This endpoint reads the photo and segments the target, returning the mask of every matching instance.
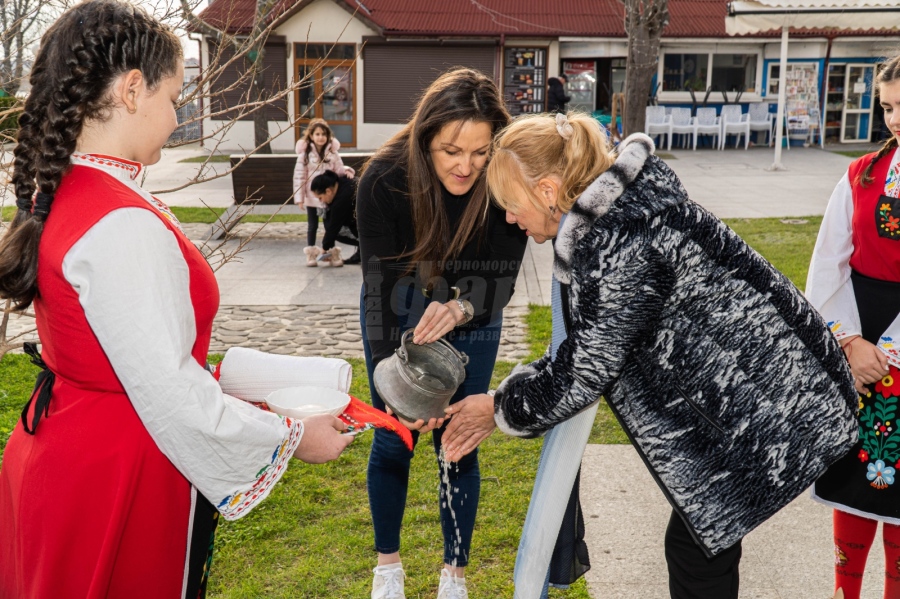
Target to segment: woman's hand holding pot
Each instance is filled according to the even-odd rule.
[[[427,423],[422,419],[412,422],[406,420],[397,416],[397,419],[402,425],[411,430],[419,432],[420,434],[428,432],[443,425],[445,418],[431,418]],[[390,415],[394,415],[393,412],[389,406],[385,406],[386,412]]]
[[[455,300],[445,303],[433,302],[428,305],[421,319],[414,329],[413,343],[420,345],[435,342],[464,321],[465,317]]]
[[[442,442],[446,459],[453,462],[458,461],[463,457],[475,450],[482,441],[492,434],[496,426],[494,420],[494,405],[493,396],[486,394],[471,395],[448,407],[445,411],[450,417],[450,421],[442,437]]]

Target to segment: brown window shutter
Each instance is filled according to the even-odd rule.
[[[240,85],[230,89],[250,67],[250,62],[246,59],[235,61],[225,69],[215,81],[210,82],[210,109],[214,113],[236,107],[248,101],[247,92],[249,88],[249,80],[242,81]],[[287,43],[274,43],[270,42],[265,45],[263,61],[265,89],[270,93],[276,93],[286,88],[288,79],[287,72]],[[284,121],[288,120],[288,97],[270,102],[266,109],[266,119],[271,120]],[[231,47],[223,47],[219,60],[221,64],[227,63],[235,53]],[[215,60],[218,48],[215,42],[209,41],[209,51],[211,60]],[[216,117],[213,120],[231,120],[237,113],[227,113]],[[239,120],[252,120],[252,115],[245,115]]]
[[[417,102],[427,87],[442,73],[455,67],[466,67],[475,69],[497,80],[494,72],[497,47],[492,45],[473,46],[467,47],[459,46],[420,45],[405,44],[367,45],[363,50],[364,66],[364,119],[366,123],[379,123],[394,124],[407,122],[413,113]]]

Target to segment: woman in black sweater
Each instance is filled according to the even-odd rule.
[[[357,213],[364,280],[361,301],[362,330],[373,404],[380,409],[386,408],[371,382],[375,365],[398,349],[403,331],[414,328],[413,343],[429,343],[443,337],[470,357],[465,380],[451,401],[487,391],[499,344],[502,311],[512,296],[527,237],[517,226],[506,223],[504,213],[490,203],[483,174],[494,134],[510,122],[499,92],[491,79],[475,71],[461,68],[442,75],[427,89],[410,122],[380,149],[367,166],[359,184]],[[400,535],[412,454],[393,433],[377,429],[369,461],[368,488],[379,558],[373,583],[372,599],[403,597],[403,572],[400,560]],[[446,495],[447,484],[441,485],[440,507],[444,544],[444,565],[438,597],[465,597],[465,572],[481,483],[476,452],[449,467],[449,487],[453,489],[452,498]],[[434,450],[440,454],[442,422],[414,423],[414,436],[433,429]]]

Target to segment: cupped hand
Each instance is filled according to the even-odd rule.
[[[495,428],[493,397],[487,394],[471,395],[445,409],[450,421],[442,437],[442,442],[446,459],[455,463],[476,449],[482,441],[491,435]]]
[[[436,341],[452,330],[464,320],[465,316],[455,301],[444,303],[432,302],[428,305],[422,317],[414,329],[413,342],[420,345]]]
[[[390,415],[394,415],[397,420],[404,426],[409,429],[421,433],[429,432],[436,428],[441,427],[447,418],[432,418],[426,422],[426,421],[422,419],[412,422],[395,415],[389,406],[385,406],[386,412]]]
[[[868,392],[864,385],[876,383],[889,373],[887,356],[875,345],[860,337],[854,337],[842,345],[847,356],[855,382],[858,391],[864,394]]]
[[[310,464],[319,464],[337,459],[343,451],[354,439],[353,435],[340,434],[347,429],[347,425],[337,418],[328,414],[320,414],[302,419],[304,430],[300,441],[294,453],[294,457]]]

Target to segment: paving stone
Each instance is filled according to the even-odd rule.
[[[268,352],[271,353],[281,355],[293,355],[295,352],[294,348],[288,347],[274,347]]]
[[[241,320],[237,321],[231,320],[233,321],[226,321],[219,324],[219,327],[229,331],[238,332],[249,330],[258,326],[257,322],[250,320]]]
[[[317,322],[317,325],[322,326],[343,325],[345,321],[338,319],[332,319],[328,320],[322,320]]]
[[[347,333],[338,334],[333,338],[343,341],[361,341],[361,334],[351,333],[347,332]]]
[[[324,346],[334,346],[340,343],[336,340],[331,339],[327,338],[322,338],[324,339],[320,339],[319,343]]]
[[[361,342],[356,343],[344,342],[339,342],[335,347],[342,350],[355,350],[361,352],[363,351],[363,347]]]

